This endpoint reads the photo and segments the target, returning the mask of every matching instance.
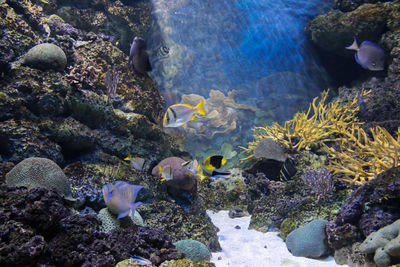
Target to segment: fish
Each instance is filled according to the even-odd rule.
[[[287,181],[289,180],[296,174],[297,170],[295,166],[295,164],[293,160],[289,158],[287,158],[283,164],[280,171],[280,180],[283,181]]]
[[[168,181],[173,179],[173,171],[170,165],[166,165],[166,167],[165,165],[163,169],[160,165],[159,168],[159,172],[161,175],[161,181]]]
[[[361,65],[365,69],[373,71],[380,71],[384,70],[384,56],[385,58],[384,50],[377,44],[370,41],[363,41],[359,47],[355,38],[351,46],[346,47],[346,49],[357,51],[355,54],[355,59],[357,63]]]
[[[203,108],[204,102],[204,100],[201,100],[197,105],[193,107],[193,106],[186,104],[175,104],[169,107],[168,108],[164,116],[163,121],[163,126],[166,127],[179,127],[184,125],[195,118],[195,114],[205,115],[205,112]]]
[[[149,55],[147,51],[146,50],[146,45],[144,39],[140,37],[134,37],[130,48],[130,52],[128,64],[130,65],[135,74],[143,75],[150,71],[152,71],[152,67],[149,60]]]
[[[203,181],[205,178],[204,174],[203,176],[203,171],[200,165],[196,159],[192,161],[189,161],[185,162],[181,165],[192,174],[196,176],[198,180]]]
[[[144,187],[140,185],[133,185],[123,181],[117,181],[112,184],[107,184],[103,186],[102,190],[103,198],[108,208],[113,214],[117,214],[119,220],[131,214],[131,216],[133,219],[136,208],[143,203],[139,202],[135,202],[138,192]]]
[[[219,169],[220,168],[226,163],[226,159],[221,155],[213,155],[215,156],[210,156],[206,158],[203,162],[204,167],[209,170],[215,169]]]
[[[138,157],[131,157],[131,156],[129,153],[128,156],[123,160],[129,161],[136,170],[142,171],[144,166],[145,160],[145,159]]]
[[[212,172],[211,178],[216,179],[220,178],[225,179],[229,179],[231,174],[231,172],[227,171],[219,171],[214,169]]]
[[[152,263],[151,261],[142,257],[134,255],[135,256],[129,259],[135,261],[141,265],[151,265]]]

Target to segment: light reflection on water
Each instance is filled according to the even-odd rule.
[[[265,114],[265,123],[273,121],[282,122],[292,117],[295,112],[307,108],[308,103],[323,90],[329,87],[328,77],[318,61],[314,50],[303,31],[307,22],[318,14],[327,11],[330,7],[329,1],[321,0],[310,0],[304,1],[284,0],[152,0],[155,22],[152,34],[148,40],[148,49],[154,52],[151,59],[154,70],[151,75],[157,82],[166,99],[168,105],[179,102],[184,94],[198,94],[207,98],[211,89],[218,90],[226,94],[233,89],[238,90],[236,102],[259,107]],[[255,117],[251,117],[247,126],[253,124]]]

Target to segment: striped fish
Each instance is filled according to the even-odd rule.
[[[216,179],[220,178],[225,179],[229,179],[231,174],[229,171],[223,171],[213,170],[212,173],[211,178]]]
[[[205,115],[205,112],[203,108],[204,102],[202,99],[194,108],[193,106],[186,104],[176,104],[169,107],[166,112],[163,119],[163,126],[166,127],[179,127],[184,125],[195,118],[195,114],[199,113],[197,114]]]

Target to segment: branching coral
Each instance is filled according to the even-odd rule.
[[[316,146],[324,144],[325,142],[334,140],[334,136],[342,132],[353,125],[357,125],[361,124],[357,119],[356,114],[359,108],[357,98],[358,97],[350,98],[344,103],[337,101],[326,104],[325,103],[329,91],[324,91],[321,96],[321,99],[317,106],[317,101],[318,97],[314,98],[307,112],[299,112],[295,114],[293,119],[286,122],[282,128],[277,122],[270,126],[260,127],[254,127],[254,141],[248,143],[248,148],[242,148],[250,155],[242,161],[252,158],[255,149],[262,139],[269,137],[273,139],[287,148],[293,150],[299,151],[303,149],[310,149],[312,145]],[[361,95],[363,97],[371,92],[362,90]],[[313,113],[311,116],[311,109]]]
[[[378,174],[393,167],[398,166],[400,153],[400,128],[398,131],[396,140],[386,129],[378,126],[370,129],[372,138],[369,138],[364,130],[357,125],[353,125],[352,127],[341,132],[341,137],[336,139],[341,150],[337,152],[334,148],[325,146],[330,159],[328,169],[335,174],[344,174],[345,176],[341,179],[348,182],[352,182],[358,184],[362,184],[373,178]]]

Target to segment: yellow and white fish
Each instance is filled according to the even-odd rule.
[[[210,156],[206,158],[203,162],[204,167],[209,170],[218,169],[222,167],[226,162],[226,159],[221,155],[213,155],[215,156]]]
[[[138,157],[131,157],[131,156],[129,153],[128,156],[123,160],[129,161],[136,170],[142,171],[144,166],[145,160],[145,159]]]
[[[133,185],[123,181],[117,181],[112,184],[107,184],[103,186],[102,191],[104,200],[107,206],[109,211],[119,216],[116,218],[120,219],[125,217],[131,214],[132,219],[133,218],[135,211],[138,206],[142,204],[141,202],[135,202],[138,192],[144,187],[139,185]]]
[[[184,168],[194,175],[201,181],[206,177],[203,175],[203,171],[200,165],[196,159],[192,161],[190,161],[184,162],[182,165]]]
[[[171,167],[172,166],[167,165],[162,168],[160,165],[159,168],[159,172],[161,175],[161,181],[168,181],[173,179],[173,171]]]
[[[197,113],[201,115],[205,115],[205,112],[203,108],[204,102],[202,99],[197,105],[193,107],[193,106],[186,104],[176,104],[169,107],[168,108],[164,116],[163,121],[163,126],[166,127],[178,127],[184,125],[195,118],[195,114]]]

